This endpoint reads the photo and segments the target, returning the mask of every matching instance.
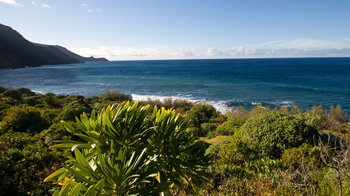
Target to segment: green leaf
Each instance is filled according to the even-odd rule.
[[[67,170],[64,168],[62,168],[58,170],[53,173],[44,179],[44,182],[48,182],[53,180],[57,178],[65,172]]]
[[[82,185],[81,183],[78,183],[70,192],[68,196],[79,196],[80,194],[80,192]]]

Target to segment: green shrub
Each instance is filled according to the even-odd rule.
[[[7,110],[2,120],[0,125],[1,129],[0,132],[1,134],[7,131],[12,130],[18,132],[24,132],[28,130],[37,132],[42,130],[48,127],[48,123],[42,118],[41,117],[40,112],[33,107],[24,105],[21,107],[13,107]]]
[[[43,143],[47,146],[51,146],[57,143],[54,142],[56,141],[63,140],[67,140],[71,139],[71,135],[67,132],[63,124],[61,123],[55,123],[57,124],[52,124],[49,128],[44,130],[41,132],[37,134],[41,138]]]
[[[27,88],[20,88],[16,90],[19,92],[20,92],[22,96],[33,96],[36,94],[29,89]]]
[[[316,128],[317,130],[321,130],[325,128],[326,124],[326,118],[325,114],[321,105],[319,106],[314,106],[312,110],[302,113],[298,114],[297,117],[305,121],[305,123]]]
[[[65,159],[62,153],[55,150],[49,150],[47,146],[42,143],[42,138],[37,136],[26,133],[12,132],[8,132],[0,136],[0,195],[50,195],[49,191],[53,188],[52,184],[43,182],[44,178],[55,170],[59,168]]]
[[[190,109],[193,105],[193,103],[188,101],[184,99],[174,99],[172,105],[173,103],[173,108],[176,109],[181,109],[182,113],[183,112],[190,110]]]
[[[233,135],[236,131],[240,129],[241,125],[234,120],[229,120],[224,122],[216,128],[216,136],[221,135]]]
[[[242,134],[247,137],[251,139],[254,144],[261,153],[272,158],[280,158],[284,150],[288,148],[297,147],[305,143],[312,143],[314,138],[318,138],[318,134],[317,130],[312,127],[308,125],[302,120],[277,112],[266,112],[268,113],[258,114],[254,116],[245,123],[242,127]]]
[[[30,106],[34,106],[41,103],[37,98],[38,97],[32,96],[30,97],[26,97],[23,99],[23,103]]]
[[[217,160],[219,157],[219,155],[218,155],[220,151],[223,146],[230,143],[230,141],[229,140],[225,140],[220,142],[219,143],[210,145],[207,149],[205,154],[208,155],[209,155],[214,159],[212,160]]]
[[[63,122],[69,132],[83,141],[68,141],[68,143],[57,144],[54,148],[73,149],[75,156],[70,158],[69,163],[45,179],[45,181],[53,181],[66,184],[60,189],[55,192],[61,194],[68,190],[72,193],[78,190],[83,194],[93,193],[95,195],[99,194],[112,195],[156,195],[164,191],[170,194],[171,187],[182,190],[194,190],[199,187],[201,182],[207,181],[206,168],[208,164],[208,157],[204,155],[205,149],[204,143],[196,139],[187,129],[188,123],[183,117],[170,110],[153,108],[153,112],[149,106],[141,107],[136,103],[132,106],[128,103],[124,103],[117,106],[108,107],[97,114],[94,110],[89,117],[85,113],[74,123],[67,123]]]
[[[317,147],[309,145],[310,144],[305,144],[301,146],[296,148],[294,148],[286,149],[282,155],[282,161],[287,165],[293,168],[293,169],[297,169],[301,164],[302,162],[306,165],[308,169],[314,169],[318,168],[322,166],[322,162],[320,158],[320,152],[317,148]]]
[[[191,126],[195,127],[198,132],[193,132],[198,136],[205,136],[202,132],[201,128],[201,124],[210,122],[211,119],[216,118],[217,114],[217,113],[214,107],[210,105],[201,103],[202,104],[197,104],[193,106],[190,110],[186,112],[186,118],[190,121],[191,125]]]
[[[116,90],[112,91],[106,90],[105,92],[100,95],[100,98],[105,100],[114,101],[130,101],[132,100],[131,95],[126,94],[118,91]]]
[[[6,91],[7,89],[7,88],[0,86],[0,94]]]
[[[8,90],[7,90],[1,94],[3,97],[8,97],[18,101],[21,101],[22,99],[22,95],[19,91],[11,89],[10,89]]]
[[[59,109],[44,109],[46,110],[41,110],[40,113],[41,113],[41,117],[46,120],[49,124],[57,123],[59,121],[56,121],[59,114],[60,114],[61,110]]]
[[[258,151],[257,151],[255,146],[252,145],[249,138],[242,137],[240,133],[238,131],[232,138],[231,142],[226,144],[222,146],[218,154],[219,158],[220,156],[219,162],[222,164],[238,165],[242,165],[247,162],[249,162],[253,160],[255,160],[260,157],[259,156]]]
[[[202,132],[198,135],[201,136],[206,136],[209,135],[207,134],[211,132],[215,132],[215,131],[218,125],[218,123],[202,123],[201,125],[201,129],[197,131],[201,131]]]
[[[86,106],[78,105],[69,105],[65,107],[64,107],[62,112],[58,115],[57,119],[59,120],[70,121],[74,121],[75,119],[75,117],[79,117],[81,114],[86,113],[90,113],[91,111],[90,109],[85,107]]]
[[[49,108],[56,108],[60,107],[60,103],[57,100],[55,95],[51,93],[49,93],[45,95],[45,97],[44,101],[45,105]]]

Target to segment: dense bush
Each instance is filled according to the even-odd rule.
[[[193,132],[198,136],[205,136],[206,134],[202,132],[201,125],[202,123],[206,123],[210,122],[210,120],[217,117],[217,113],[214,107],[207,104],[205,104],[201,103],[201,104],[194,105],[190,110],[186,112],[186,117],[190,122],[193,127]]]
[[[56,96],[54,94],[50,93],[48,94],[46,94],[44,101],[44,102],[46,106],[46,107],[51,108],[55,108],[60,107],[60,104],[56,98]]]
[[[326,117],[324,112],[322,106],[314,106],[312,110],[302,113],[300,113],[296,116],[299,118],[305,121],[305,123],[316,128],[317,130],[321,130],[325,128],[326,124]]]
[[[30,106],[34,106],[38,104],[41,104],[40,100],[37,99],[37,97],[33,96],[29,97],[27,97],[23,98],[23,103]]]
[[[259,155],[257,150],[255,146],[253,146],[249,138],[242,137],[240,133],[236,133],[233,137],[230,143],[223,145],[218,153],[219,161],[223,164],[238,165],[242,165],[246,162],[249,162],[255,160],[259,158]]]
[[[277,112],[269,112],[267,113],[257,114],[247,121],[242,127],[242,134],[250,139],[262,154],[268,156],[272,158],[280,158],[284,150],[288,148],[297,147],[305,143],[312,143],[314,138],[318,138],[318,134],[317,130],[312,127],[308,125],[302,120],[298,119],[294,117]]]
[[[6,91],[7,89],[7,88],[0,86],[0,94]]]
[[[49,195],[49,191],[53,186],[49,183],[44,183],[43,179],[48,175],[58,168],[65,159],[62,153],[55,150],[49,150],[47,146],[42,142],[41,136],[31,135],[27,133],[12,132],[8,132],[0,136],[0,195]]]
[[[22,96],[33,96],[36,94],[29,89],[27,88],[20,88],[16,90],[19,92],[20,92]]]
[[[1,123],[0,124],[0,132],[1,134],[9,130],[12,130],[18,132],[24,132],[28,130],[34,132],[38,132],[48,127],[48,122],[44,120],[41,116],[40,112],[33,107],[24,105],[21,107],[13,107],[6,111],[3,118]]]
[[[215,136],[215,131],[218,125],[218,123],[202,123],[201,126],[201,136],[207,136],[208,138],[208,133],[214,133],[213,136]]]
[[[79,117],[81,114],[86,113],[90,113],[91,111],[90,109],[84,106],[80,105],[71,105],[64,107],[62,112],[59,114],[57,118],[60,120],[69,121],[74,121],[75,119],[75,117]]]
[[[285,164],[290,166],[294,169],[297,169],[301,164],[305,164],[308,168],[313,169],[318,168],[323,165],[320,156],[320,152],[316,147],[309,144],[305,144],[301,146],[300,147],[287,149],[285,150],[282,156],[282,160]]]
[[[11,98],[15,100],[19,100],[18,101],[22,100],[22,95],[19,91],[10,89],[7,90],[1,94],[3,97],[7,97]]]
[[[216,128],[216,134],[215,134],[216,136],[221,135],[232,135],[237,131],[240,129],[241,125],[234,120],[229,120],[224,122]]]
[[[210,145],[207,149],[205,154],[211,156],[213,160],[217,160],[219,157],[220,159],[219,154],[220,150],[221,152],[221,148],[227,144],[231,143],[230,142],[229,140],[225,140],[220,142],[219,143]]]
[[[118,91],[117,90],[111,91],[107,90],[102,94],[101,93],[100,98],[105,100],[112,101],[130,101],[132,100],[131,95],[126,94]]]

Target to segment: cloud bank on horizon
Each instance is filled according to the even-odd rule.
[[[212,58],[263,58],[286,57],[350,57],[350,39],[346,39],[342,41],[335,42],[331,42],[320,40],[300,39],[289,41],[285,40],[277,41],[273,41],[260,44],[259,48],[241,47],[243,46],[224,49],[214,47],[210,47],[205,49],[187,48],[170,48],[157,46],[153,46],[141,48],[129,47],[107,47],[85,48],[68,48],[71,50],[83,56],[105,57],[111,60],[131,60],[154,59],[189,59]]]

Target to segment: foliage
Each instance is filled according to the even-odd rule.
[[[22,95],[19,91],[10,89],[7,90],[1,94],[3,97],[7,97],[11,98],[15,100],[21,101],[22,99]]]
[[[24,105],[21,107],[14,107],[7,110],[1,123],[0,124],[0,134],[1,134],[8,130],[12,130],[18,132],[24,132],[28,130],[32,132],[38,132],[48,127],[48,123],[41,117],[40,112],[33,107]]]
[[[241,125],[234,120],[229,120],[224,122],[216,128],[216,136],[221,135],[232,135],[240,129]]]
[[[38,104],[42,104],[41,103],[37,98],[38,97],[32,96],[30,97],[26,97],[23,99],[23,103],[30,106],[34,106]]]
[[[47,94],[46,95],[44,101],[45,105],[49,108],[55,108],[60,107],[60,103],[57,100],[55,95],[51,93]]]
[[[152,194],[161,192],[170,188],[170,184],[174,184],[174,187],[183,189],[188,188],[195,190],[206,178],[207,174],[204,169],[209,164],[204,152],[205,148],[202,143],[194,138],[187,128],[187,121],[172,110],[159,109],[155,107],[152,113],[149,106],[141,107],[137,102],[131,106],[127,102],[116,106],[108,107],[98,114],[94,110],[89,118],[85,113],[73,124],[63,123],[69,132],[83,140],[85,142],[72,141],[55,145],[54,148],[66,148],[74,150],[76,156],[70,159],[70,164],[49,176],[46,181],[54,180],[58,183],[65,183],[64,187],[55,193],[68,191],[72,193],[79,189],[83,193],[90,191],[106,194],[113,192],[118,195],[133,194]]]
[[[33,96],[36,94],[34,92],[27,88],[18,88],[20,89],[15,90],[21,93],[21,95],[26,97],[29,96]]]
[[[317,106],[315,106],[309,111],[302,113],[300,113],[296,116],[299,118],[305,121],[305,123],[316,128],[318,129],[316,130],[321,130],[325,128],[326,124],[326,118],[325,114],[321,105]]]
[[[200,135],[207,136],[207,138],[209,133],[214,133],[213,136],[215,136],[215,131],[218,125],[218,123],[202,123],[201,126],[201,130],[202,134]]]
[[[58,115],[58,119],[66,121],[74,121],[76,116],[79,116],[85,112],[85,113],[89,113],[91,110],[82,105],[71,105],[64,107],[62,112]]]
[[[52,185],[47,183],[43,183],[43,179],[49,174],[56,170],[60,163],[64,161],[64,156],[60,152],[49,150],[47,146],[42,143],[41,135],[35,135],[33,136],[28,133],[8,132],[0,137],[0,195],[48,195],[49,190],[52,188]]]
[[[195,129],[193,129],[195,134],[200,137],[201,136],[205,136],[205,134],[201,128],[201,124],[210,122],[211,119],[217,117],[217,113],[214,107],[206,104],[201,103],[201,104],[194,105],[190,110],[186,112],[186,118],[191,121],[190,122],[191,124]]]
[[[306,125],[303,121],[291,116],[276,112],[269,112],[267,113],[257,114],[247,121],[242,127],[242,134],[247,137],[251,139],[252,143],[257,146],[258,150],[264,155],[268,156],[272,158],[280,158],[284,150],[288,148],[297,147],[305,143],[312,143],[313,139],[318,137],[318,132],[312,126]]]
[[[112,91],[107,90],[102,94],[101,93],[100,98],[105,100],[114,101],[130,101],[132,100],[131,95],[128,95],[124,93],[120,92],[116,90]]]
[[[81,194],[87,191],[87,184],[79,180],[79,175],[89,170],[78,169],[84,159],[89,162],[90,167],[97,176],[110,176],[111,173],[103,173],[101,164],[103,160],[111,167],[124,171],[129,168],[129,172],[116,174],[118,182],[123,193],[131,194],[142,190],[144,194],[151,194],[149,187],[153,187],[153,193],[160,191],[172,195],[189,195],[196,194],[193,189],[204,195],[258,195],[262,193],[269,195],[336,195],[341,188],[343,195],[349,195],[350,191],[348,184],[350,180],[347,176],[350,172],[348,162],[349,116],[338,106],[325,109],[321,106],[314,106],[311,110],[302,111],[296,107],[292,108],[283,107],[271,109],[258,105],[249,111],[241,107],[224,114],[217,113],[212,106],[201,103],[197,104],[182,100],[166,99],[162,101],[156,100],[142,101],[141,106],[114,106],[110,111],[110,115],[106,115],[106,107],[114,102],[115,98],[97,97],[85,97],[78,95],[70,95],[38,94],[24,88],[16,89],[0,88],[0,195],[47,195],[67,185],[66,191],[75,187],[75,194],[79,188]],[[68,173],[60,184],[44,183],[44,177],[64,166],[79,172]],[[66,151],[48,150],[49,146],[58,145],[57,140],[75,143],[67,147],[75,152]],[[313,146],[313,138],[308,135],[314,127],[320,132],[322,145],[317,148]],[[88,135],[75,135],[66,131],[67,124],[80,133],[82,125]],[[173,114],[174,110],[157,109],[156,113],[148,104],[175,110],[180,116]],[[110,131],[115,134],[116,140],[107,139],[106,134]],[[280,160],[278,156],[270,156],[278,149],[281,154]],[[233,136],[215,136],[233,131]],[[85,112],[79,122],[71,122]],[[245,122],[250,134],[241,128]],[[111,177],[106,177],[103,183],[111,182]],[[133,173],[145,173],[141,176],[134,176]],[[86,136],[96,138],[88,142]],[[107,125],[110,121],[115,131]],[[94,117],[89,114],[95,108]],[[103,155],[98,157],[97,148]],[[58,123],[63,119],[68,123]],[[187,121],[191,122],[188,130]],[[88,180],[99,183],[85,176]],[[83,144],[89,144],[85,149]],[[267,146],[261,148],[262,143]],[[217,128],[221,133],[216,133]],[[133,163],[135,168],[130,168]]]
[[[0,94],[6,91],[7,89],[7,88],[0,86]]]
[[[225,145],[231,142],[228,140],[223,140],[218,143],[210,145],[207,149],[205,154],[208,155],[210,155],[214,161],[218,159],[219,157],[219,152],[220,152],[222,147],[225,146],[227,146]]]
[[[320,153],[317,147],[313,146],[309,144],[303,144],[302,146],[295,148],[286,149],[283,154],[282,157],[282,161],[287,165],[288,165],[294,169],[297,169],[302,164],[307,164],[308,168],[313,169],[321,167],[323,165],[320,158]]]
[[[255,146],[252,145],[252,143],[249,138],[242,137],[240,133],[236,133],[232,138],[231,142],[224,145],[223,145],[218,153],[219,158],[220,156],[219,162],[223,164],[241,165],[247,162],[249,162],[255,160],[259,158],[258,152]]]

